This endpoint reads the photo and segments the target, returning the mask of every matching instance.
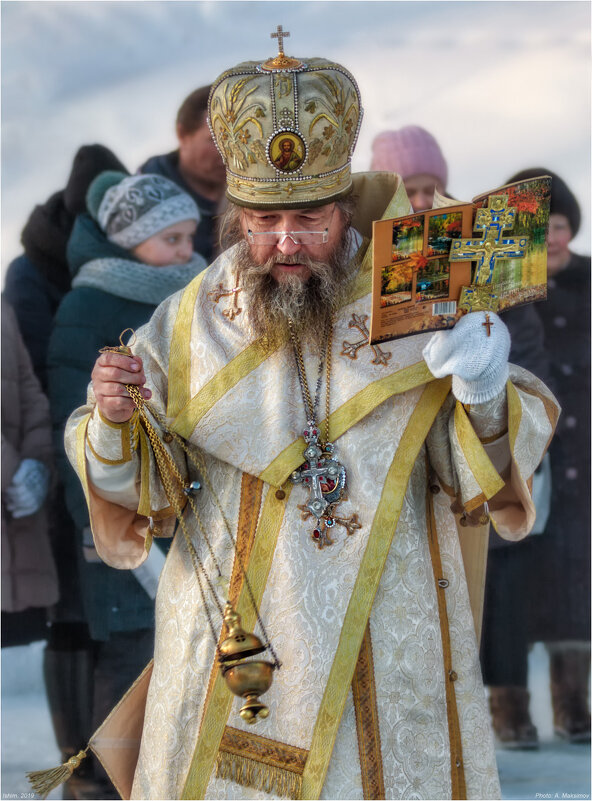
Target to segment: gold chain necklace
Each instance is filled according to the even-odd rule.
[[[328,323],[326,334],[326,344],[321,352],[314,402],[307,381],[301,347],[291,319],[288,323],[293,347],[297,371],[307,418],[307,426],[303,433],[306,445],[303,455],[305,459],[302,467],[292,473],[291,479],[294,484],[301,484],[309,490],[308,503],[298,506],[305,520],[312,516],[317,522],[310,536],[319,549],[334,543],[330,530],[337,524],[344,526],[349,534],[361,527],[356,513],[347,519],[336,515],[336,506],[345,499],[346,473],[345,467],[334,457],[335,446],[330,441],[330,387],[331,367],[332,321]],[[322,380],[323,362],[326,362],[326,407],[324,444],[321,440],[320,429],[316,418]]]

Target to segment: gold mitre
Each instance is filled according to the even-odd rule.
[[[228,198],[236,204],[249,207],[294,208],[325,204],[349,193],[352,187],[351,158],[357,139],[363,113],[358,85],[352,75],[342,65],[320,58],[298,59],[286,56],[283,51],[283,38],[290,35],[278,26],[277,33],[270,35],[279,41],[279,55],[264,62],[245,62],[224,72],[213,84],[209,99],[208,120],[213,137],[226,166]]]

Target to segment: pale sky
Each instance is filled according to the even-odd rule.
[[[31,209],[65,184],[74,154],[80,145],[99,142],[111,148],[132,172],[149,156],[175,149],[174,120],[179,104],[192,89],[211,82],[221,71],[246,59],[264,59],[277,51],[269,36],[279,23],[292,34],[285,42],[285,52],[301,57],[320,56],[338,60],[357,77],[366,113],[352,167],[357,171],[368,169],[372,138],[383,129],[418,123],[430,131],[439,142],[449,165],[448,191],[462,201],[500,185],[519,169],[538,165],[555,171],[567,181],[581,203],[583,224],[573,249],[590,253],[590,5],[587,0],[532,2],[473,0],[328,2],[318,0],[169,2],[138,0],[134,2],[37,2],[3,0],[2,15],[2,269],[20,252],[19,235]]]

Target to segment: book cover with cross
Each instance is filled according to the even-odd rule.
[[[373,222],[373,271],[372,310],[369,341],[375,343],[413,334],[451,328],[464,313],[478,310],[493,311],[501,314],[510,307],[546,299],[546,234],[549,216],[551,177],[543,176],[506,185],[475,197],[471,203],[461,203],[436,193],[432,210]]]

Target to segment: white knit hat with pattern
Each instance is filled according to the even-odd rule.
[[[91,185],[87,197],[87,206],[110,241],[128,250],[135,247],[160,231],[184,220],[200,221],[200,213],[194,200],[173,182],[163,176],[152,174],[142,174],[124,177],[114,183],[117,173],[112,172],[99,175]]]

